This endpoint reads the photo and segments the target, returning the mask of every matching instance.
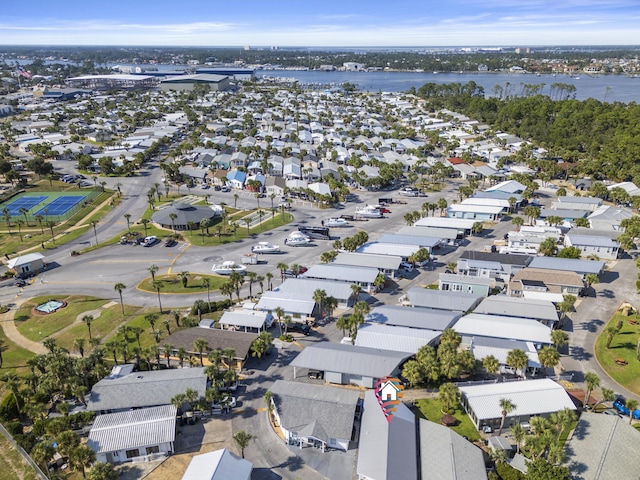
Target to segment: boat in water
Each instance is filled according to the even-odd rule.
[[[215,273],[219,275],[230,275],[235,272],[243,274],[246,272],[247,268],[245,265],[239,264],[233,261],[225,261],[221,264],[213,265],[212,270]]]
[[[377,208],[370,205],[366,205],[365,207],[361,207],[356,209],[356,215],[365,218],[382,218],[383,216],[382,212]]]
[[[323,225],[330,228],[338,228],[349,227],[351,226],[350,222],[343,218],[330,218],[329,219],[324,221]]]
[[[290,246],[302,246],[311,245],[312,241],[310,237],[298,231],[293,231],[285,240],[285,245]]]
[[[281,253],[280,246],[276,245],[266,242],[260,242],[259,244],[252,247],[251,252],[261,254],[266,254]]]

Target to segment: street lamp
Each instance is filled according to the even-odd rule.
[[[93,228],[95,240],[96,244],[95,242],[96,247],[98,244],[98,240],[97,235],[96,226],[98,222],[96,221],[92,221],[90,222]]]

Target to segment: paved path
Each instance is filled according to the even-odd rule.
[[[28,299],[18,299],[9,311],[1,315],[0,314],[0,319],[5,334],[9,340],[21,347],[37,354],[45,354],[49,352],[41,343],[33,341],[23,336],[18,330],[14,320],[15,315],[19,308]]]

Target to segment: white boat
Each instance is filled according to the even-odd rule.
[[[280,253],[280,246],[271,244],[267,242],[260,242],[259,244],[252,247],[252,253],[265,254]]]
[[[247,268],[245,265],[239,264],[233,261],[225,261],[221,264],[213,265],[212,270],[215,273],[219,275],[230,275],[234,272],[237,272],[243,274],[246,272]]]
[[[350,222],[342,218],[337,217],[339,218],[329,218],[328,220],[324,221],[324,226],[331,228],[336,228],[349,227],[351,226]]]
[[[356,210],[356,214],[361,217],[366,218],[382,218],[383,216],[382,212],[377,208],[370,205],[366,205],[368,206],[357,208]]]
[[[285,245],[290,246],[303,246],[312,244],[311,238],[298,231],[293,231],[288,237],[285,241]]]

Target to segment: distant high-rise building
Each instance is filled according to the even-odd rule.
[[[530,47],[518,47],[515,49],[515,53],[518,54],[527,54],[531,53],[531,51]]]

